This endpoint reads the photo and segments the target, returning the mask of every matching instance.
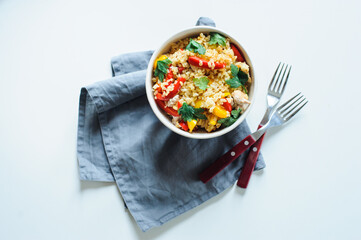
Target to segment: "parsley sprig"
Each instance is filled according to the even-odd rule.
[[[225,118],[218,120],[219,121],[217,122],[222,124],[222,126],[227,127],[231,125],[236,122],[240,115],[242,111],[242,109],[237,109],[239,110],[232,110],[231,112],[231,116],[227,118]]]
[[[206,50],[201,44],[196,41],[192,39],[190,39],[190,41],[188,45],[186,46],[186,50],[196,53],[199,53],[200,55],[204,55],[206,51]]]
[[[211,35],[211,40],[210,38],[209,44],[212,45],[218,44],[225,47],[226,45],[226,38],[223,36],[217,33],[213,33],[209,34]]]
[[[185,121],[190,121],[194,119],[196,120],[199,119],[207,119],[207,117],[203,114],[204,110],[203,108],[195,108],[191,106],[186,103],[183,103],[182,107],[178,109],[178,113],[180,114],[182,119]]]
[[[236,65],[232,64],[231,65],[231,70],[233,78],[226,80],[226,83],[232,88],[237,88],[241,86],[243,86],[245,90],[245,86],[245,85],[248,80],[248,74],[243,72],[244,71],[239,70],[239,69]]]
[[[193,78],[193,83],[194,81],[195,86],[199,87],[202,90],[206,90],[208,86],[209,80],[207,77],[201,77],[199,78]]]
[[[170,64],[172,63],[170,59],[166,58],[168,59],[160,60],[157,61],[157,66],[155,70],[154,75],[159,78],[160,81],[163,82],[165,74],[167,74],[168,69]]]

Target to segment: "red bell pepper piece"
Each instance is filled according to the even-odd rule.
[[[183,67],[178,67],[178,71],[181,75],[182,73],[185,68]]]
[[[166,81],[172,79],[174,76],[173,72],[170,67],[169,67],[167,71],[166,79],[165,79]],[[157,89],[158,92],[162,92],[162,88],[159,86]],[[171,83],[172,82],[167,82],[169,83],[165,86],[168,87]]]
[[[225,103],[224,101],[223,106],[225,109],[226,110],[229,112],[233,111],[232,110],[232,106],[228,101],[226,98],[221,98],[225,100]]]
[[[171,64],[170,67],[168,69],[167,73],[166,80],[172,79],[174,77],[173,72],[171,69]]]
[[[192,56],[191,55],[188,59],[189,64],[202,68],[213,69],[208,66],[208,61],[198,57]],[[226,67],[226,64],[222,63],[215,62],[214,65],[214,69],[221,69]],[[202,62],[202,66],[200,66],[200,62]]]
[[[185,83],[185,79],[183,78],[178,78],[177,82],[175,83],[174,84],[174,89],[172,91],[168,93],[168,95],[163,97],[162,94],[158,93],[157,95],[157,99],[165,101],[167,101],[174,97],[179,91],[181,87],[181,82]]]
[[[188,131],[189,130],[188,126],[184,121],[180,121],[179,124],[182,128],[184,131]]]
[[[155,99],[155,101],[158,105],[161,108],[166,112],[171,115],[177,117],[179,116],[178,112],[172,108],[166,106],[164,102],[165,101],[158,100],[160,99]]]
[[[160,87],[162,86],[158,86],[157,90],[159,93],[163,92],[162,88]],[[168,81],[165,85],[165,87],[168,87],[172,82],[173,81]]]
[[[178,101],[177,106],[179,110],[181,108],[183,104]]]
[[[186,79],[182,77],[178,78],[178,82],[179,81],[183,83],[187,80]]]
[[[245,61],[242,55],[238,49],[235,45],[231,43],[232,44],[230,44],[235,56],[237,56],[237,57],[236,61],[243,62]]]
[[[156,98],[162,101],[166,101],[166,97],[163,97],[161,93],[157,93]]]

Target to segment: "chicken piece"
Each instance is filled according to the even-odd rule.
[[[180,117],[177,117],[173,116],[172,118],[172,122],[175,126],[180,127],[179,123],[180,119]]]
[[[167,107],[171,107],[175,106],[178,102],[180,98],[179,95],[177,95],[175,96],[169,100],[166,104]]]
[[[248,74],[249,72],[249,66],[244,62],[238,62],[235,64],[239,69],[240,67],[240,70]]]
[[[236,109],[242,109],[244,111],[246,110],[248,106],[251,102],[248,99],[248,95],[239,90],[237,90],[233,92],[232,95]]]

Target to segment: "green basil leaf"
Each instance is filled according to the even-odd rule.
[[[227,127],[231,125],[236,122],[240,115],[242,111],[242,109],[237,109],[239,110],[233,110],[231,111],[231,115],[230,117],[218,120],[219,121],[217,122],[222,124],[222,126]]]
[[[242,109],[237,109],[239,110],[232,110],[231,112],[231,116],[236,119],[240,116],[240,114],[242,111]]]
[[[168,58],[165,59],[161,61],[164,62],[167,64],[171,64],[173,62]]]
[[[217,33],[211,33],[211,40],[209,42],[210,45],[213,45],[218,44],[225,47],[226,45],[226,38],[223,36]]]
[[[168,66],[167,63],[159,61],[158,61],[157,65],[157,69],[162,72],[165,73],[167,73]]]
[[[202,119],[206,120],[208,118],[203,114],[201,114],[205,111],[204,110],[203,108],[194,108],[194,117],[198,119]]]
[[[163,82],[164,78],[164,74],[163,73],[159,73],[159,70],[158,73],[159,74],[155,73],[155,76],[159,76],[158,77],[161,82]]]
[[[232,117],[227,117],[229,118],[225,118],[218,120],[218,123],[222,124],[222,126],[227,127],[231,125],[236,122],[236,119]]]
[[[239,77],[235,77],[233,78],[232,78],[228,80],[226,80],[226,83],[232,88],[237,88],[241,86],[241,84],[238,78]]]
[[[163,82],[165,74],[167,74],[167,73],[169,66],[172,62],[168,58],[163,60],[158,60],[157,62],[157,66],[154,73],[154,76],[158,77],[161,82]]]
[[[203,114],[202,114],[205,110],[201,108],[195,108],[191,106],[186,103],[183,103],[182,107],[179,110],[178,108],[178,113],[180,114],[182,119],[185,121],[190,121],[193,119],[205,119],[206,121],[207,117]]]
[[[233,77],[237,77],[237,75],[239,71],[239,69],[236,65],[232,64],[231,65],[231,72]]]
[[[204,55],[206,51],[206,49],[199,43],[192,39],[190,39],[190,41],[188,45],[186,46],[186,50],[196,53],[199,53],[200,55]]]
[[[185,121],[191,121],[193,118],[194,112],[194,108],[186,103],[183,103],[182,107],[178,109],[178,113],[180,114],[182,119]]]
[[[203,90],[206,90],[208,86],[209,80],[207,77],[202,77],[200,78],[193,78],[193,81],[196,86]]]
[[[156,68],[154,74],[155,76],[159,76],[160,72],[158,68]]]
[[[243,72],[243,71],[240,70],[237,75],[240,82],[243,86],[247,83],[248,79],[248,74]]]

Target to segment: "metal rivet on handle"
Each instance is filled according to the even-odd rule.
[[[258,150],[257,147],[253,147],[252,151],[253,150],[255,152]]]
[[[250,144],[248,143],[250,142],[246,141],[244,143],[246,146]]]
[[[233,151],[229,154],[231,154],[231,156],[235,156],[235,152]]]

